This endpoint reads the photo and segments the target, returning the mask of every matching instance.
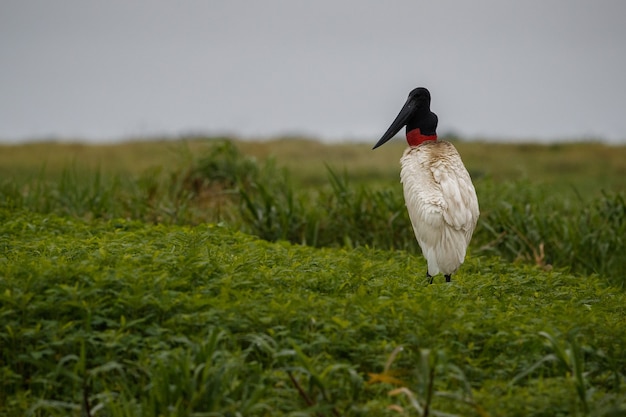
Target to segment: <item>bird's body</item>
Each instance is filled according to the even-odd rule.
[[[403,126],[407,126],[407,140],[410,146],[404,153],[401,159],[401,180],[403,187],[405,202],[416,238],[427,261],[428,267],[427,276],[431,278],[440,273],[445,275],[446,281],[450,281],[450,277],[464,261],[465,255],[479,216],[479,205],[473,184],[457,150],[451,143],[437,139],[436,131],[437,121],[436,115],[430,111],[430,95],[427,89],[419,88],[411,92],[405,105],[387,131],[374,148],[378,147],[393,137]]]
[[[451,143],[444,141],[427,141],[417,146],[408,148],[401,159],[401,180],[403,187],[405,202],[416,238],[428,263],[428,275],[434,276],[441,272],[448,277],[457,270],[464,260],[469,243],[479,215],[479,209],[474,187],[457,151]]]

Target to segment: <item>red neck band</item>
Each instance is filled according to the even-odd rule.
[[[409,146],[417,146],[424,142],[429,141],[433,141],[437,140],[437,134],[429,135],[423,135],[418,127],[406,133],[406,138]]]

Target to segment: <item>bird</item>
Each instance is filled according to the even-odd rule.
[[[427,276],[431,285],[435,276],[442,272],[448,282],[464,261],[469,244],[480,214],[477,195],[470,176],[453,144],[437,137],[438,116],[430,110],[431,97],[430,92],[425,87],[417,87],[410,92],[404,105],[392,123],[372,149],[376,149],[387,142],[406,125],[406,139],[409,146],[404,152],[400,162],[401,168],[400,175],[405,202],[416,239],[427,262]]]

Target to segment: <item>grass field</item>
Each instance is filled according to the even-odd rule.
[[[368,145],[322,145],[313,141],[280,140],[264,143],[196,140],[183,142],[150,142],[95,146],[44,143],[1,147],[0,165],[0,416],[410,416],[439,415],[480,416],[614,416],[626,414],[626,261],[625,148],[596,144],[540,145],[469,143],[456,144],[475,180],[481,206],[481,220],[466,262],[450,284],[425,282],[425,265],[409,228],[398,181],[400,143],[371,152]]]
[[[472,142],[455,142],[457,147],[473,177],[490,177],[499,181],[523,179],[554,186],[566,191],[574,186],[582,193],[597,193],[601,190],[626,191],[626,147],[605,145],[598,143],[580,143],[545,145],[531,144],[507,144]],[[36,177],[44,170],[46,177],[56,178],[69,168],[91,173],[99,169],[103,174],[140,175],[150,170],[161,169],[167,172],[182,168],[193,163],[193,159],[212,148],[214,140],[191,139],[178,141],[167,140],[93,145],[49,142],[18,145],[0,145],[0,177]],[[392,184],[398,184],[399,157],[405,146],[402,141],[396,140],[375,151],[371,151],[371,144],[347,144],[325,145],[312,140],[284,139],[264,142],[235,142],[236,146],[246,155],[262,160],[272,158],[305,185],[324,184],[327,180],[326,165],[340,171],[346,169],[350,177],[356,179],[387,181]]]

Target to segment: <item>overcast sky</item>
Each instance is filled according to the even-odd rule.
[[[100,142],[147,135],[231,134],[249,138],[302,134],[327,140],[376,141],[394,118],[412,88],[423,85],[431,90],[433,111],[439,115],[439,134],[454,132],[467,138],[560,140],[594,138],[626,144],[626,0],[588,0],[471,1],[463,0],[415,1],[319,0],[315,1],[157,0],[0,0],[0,142],[56,137]]]

